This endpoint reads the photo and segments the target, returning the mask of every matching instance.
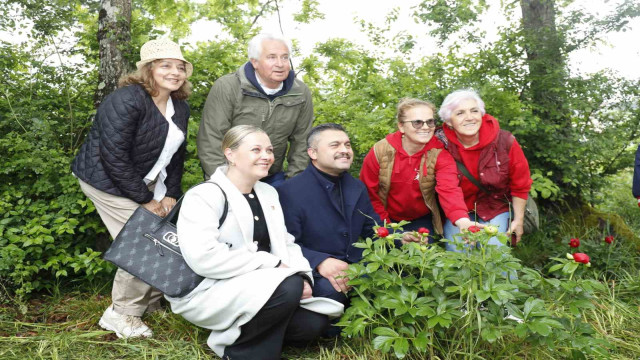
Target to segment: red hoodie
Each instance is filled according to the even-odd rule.
[[[402,146],[402,133],[398,131],[386,136],[387,140],[396,150],[386,210],[378,195],[380,167],[372,147],[365,158],[361,169],[360,178],[367,187],[370,198],[375,211],[380,215],[381,219],[392,220],[413,220],[430,213],[424,201],[419,185],[418,172],[423,154],[434,148],[444,148],[443,143],[434,136],[425,146],[422,150],[409,156]],[[436,180],[436,191],[439,195],[439,201],[448,219],[454,223],[459,219],[468,216],[461,189],[457,186],[458,182],[456,165],[451,155],[446,151],[441,151],[435,164]],[[427,170],[425,166],[423,176]]]
[[[479,174],[478,163],[482,149],[491,143],[496,137],[500,129],[498,121],[489,114],[485,114],[482,119],[483,121],[479,133],[479,143],[471,147],[465,149],[458,139],[454,130],[446,126],[442,127],[448,140],[457,145],[463,163],[472,175],[477,179]],[[509,153],[509,167],[510,189],[511,195],[524,199],[527,199],[532,182],[528,163],[520,146],[516,140],[514,140]],[[465,176],[461,176],[460,186],[464,194],[465,203],[469,211],[474,211],[477,195],[480,190],[469,180]]]

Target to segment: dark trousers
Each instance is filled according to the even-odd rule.
[[[225,348],[223,359],[240,360],[280,360],[282,351],[283,343],[287,342],[293,345],[303,345],[320,336],[328,325],[328,317],[299,307],[303,286],[303,278],[298,275],[292,275],[284,280],[276,289],[273,294],[260,311],[247,323],[241,327],[241,335],[233,344]]]

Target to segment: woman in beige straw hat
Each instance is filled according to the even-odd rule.
[[[187,102],[191,86],[187,79],[193,72],[193,65],[185,60],[178,44],[166,39],[150,40],[143,45],[140,51],[141,58],[135,72],[124,76],[120,81],[120,88],[106,97],[97,110],[92,128],[72,164],[72,171],[78,179],[82,190],[93,203],[111,236],[115,238],[137,207],[142,206],[160,216],[165,216],[175,204],[181,193],[181,182],[185,156],[187,127],[190,111]],[[159,309],[162,293],[119,268],[112,287],[112,303],[104,313],[99,323],[101,327],[115,332],[118,337],[152,337],[152,330],[140,319],[144,313]]]

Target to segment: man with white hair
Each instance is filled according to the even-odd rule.
[[[283,164],[286,155],[288,166],[286,175],[290,178],[304,170],[308,163],[306,139],[313,123],[313,107],[310,89],[300,80],[296,79],[290,63],[291,41],[279,36],[270,34],[259,34],[249,42],[248,51],[249,61],[241,66],[236,72],[219,78],[212,87],[206,101],[197,138],[198,154],[207,179],[215,172],[216,168],[225,162],[221,142],[224,135],[231,127],[243,124],[254,125],[263,129],[269,136],[274,149],[275,161],[267,176],[261,180],[278,187],[285,179]]]

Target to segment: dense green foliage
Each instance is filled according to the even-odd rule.
[[[114,268],[100,259],[100,252],[95,251],[96,239],[104,236],[106,231],[94,211],[93,206],[81,192],[69,169],[73,150],[81,143],[93,110],[86,94],[91,92],[91,73],[88,77],[80,66],[54,66],[46,64],[46,53],[38,46],[32,48],[2,44],[5,56],[0,58],[0,67],[4,73],[1,81],[0,113],[4,114],[0,120],[0,151],[3,155],[0,167],[0,250],[0,276],[20,298],[33,290],[51,289],[60,279],[80,277],[90,280]]]
[[[537,358],[551,354],[551,358],[565,358],[571,356],[606,356],[607,343],[593,336],[595,332],[592,326],[584,322],[581,312],[593,308],[593,294],[595,290],[604,290],[604,286],[596,280],[573,275],[584,272],[583,265],[571,260],[554,258],[559,263],[551,267],[550,271],[563,272],[559,278],[545,278],[539,273],[523,266],[511,253],[509,247],[488,245],[489,231],[480,231],[476,233],[464,232],[458,237],[460,253],[445,251],[439,246],[411,243],[398,248],[392,246],[402,235],[397,232],[384,238],[368,239],[355,245],[364,249],[362,263],[350,265],[347,275],[353,288],[352,303],[339,324],[349,336],[364,336],[372,338],[373,347],[385,353],[392,352],[400,359],[409,354],[429,354],[429,358],[441,358],[453,353],[467,358],[479,353],[488,358],[498,357],[504,350],[503,342],[515,344],[517,348],[527,349],[528,355]],[[500,241],[505,245],[509,238],[504,234],[497,234]],[[403,223],[389,225],[396,231]],[[462,246],[463,241],[479,247]],[[521,322],[507,316],[520,318]]]

